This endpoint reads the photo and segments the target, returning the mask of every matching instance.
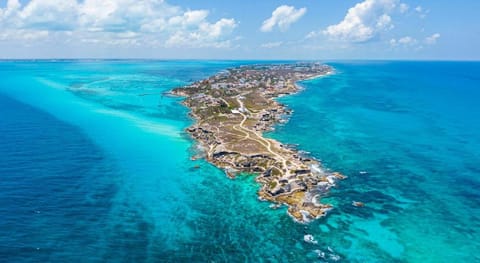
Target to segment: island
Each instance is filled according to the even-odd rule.
[[[275,98],[297,92],[301,89],[296,82],[329,74],[333,69],[329,66],[318,63],[292,63],[290,64],[256,65],[247,65],[226,70],[206,79],[195,82],[188,86],[172,89],[171,94],[185,97],[182,103],[191,110],[190,114],[196,122],[186,130],[199,144],[207,161],[224,170],[228,177],[234,178],[240,173],[255,174],[255,179],[261,186],[258,194],[260,199],[273,202],[272,208],[283,205],[288,206],[287,212],[297,221],[305,223],[325,215],[333,206],[321,203],[320,199],[338,180],[346,178],[342,174],[324,169],[319,162],[291,146],[287,146],[275,140],[263,136],[264,132],[273,130],[275,124],[285,121],[292,112],[284,105],[275,100]]]

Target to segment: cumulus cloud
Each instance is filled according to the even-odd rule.
[[[5,8],[0,8],[0,23],[4,22],[5,26],[7,21],[11,23],[17,23],[18,19],[17,17],[18,15],[18,9],[19,11],[21,5],[19,1],[17,0],[8,0]],[[13,21],[8,21],[10,19]]]
[[[426,37],[422,40],[417,40],[417,39],[410,36],[405,36],[398,39],[392,38],[389,42],[392,47],[414,47],[417,49],[421,49],[423,48],[423,44],[432,45],[436,44],[437,40],[441,37],[439,33],[436,33]]]
[[[436,33],[430,36],[426,37],[424,42],[427,44],[431,45],[436,44],[437,40],[439,39],[441,35],[438,33]]]
[[[307,10],[306,8],[302,8],[296,9],[294,6],[282,5],[275,9],[272,13],[271,17],[265,20],[261,26],[260,30],[264,32],[269,32],[273,30],[277,25],[280,31],[287,31],[291,24],[292,24],[299,20],[306,12]]]
[[[76,22],[78,15],[77,11],[78,5],[76,0],[66,0],[62,1],[52,0],[33,0],[18,13],[19,19],[19,26],[23,28],[46,30],[70,30],[75,28]]]
[[[416,44],[417,40],[412,37],[408,36],[407,36],[400,38],[398,41],[399,44],[408,45],[412,45]]]
[[[405,46],[403,47],[409,46],[413,46],[417,44],[418,42],[416,39],[410,36],[406,36],[398,39],[392,38],[389,43],[392,47],[399,46]]]
[[[184,10],[180,7],[171,5],[162,0],[31,0],[23,6],[18,0],[8,0],[6,7],[0,9],[0,36],[7,36],[11,39],[21,39],[26,34],[30,36],[48,37],[53,32],[60,32],[69,38],[76,38],[81,41],[91,43],[116,44],[151,44],[167,46],[212,47],[227,47],[231,41],[230,36],[238,23],[233,19],[222,18],[212,22],[208,19],[209,14],[208,10]]]
[[[391,15],[397,6],[398,0],[366,0],[349,9],[343,20],[337,24],[328,26],[322,33],[332,39],[341,40],[351,42],[364,42],[372,39],[380,32],[388,30],[393,28],[393,25]]]
[[[86,0],[82,3],[78,3],[78,8],[77,10],[79,17],[77,22],[79,27],[85,30],[96,32],[100,31],[105,32],[138,31],[144,26],[158,21],[158,19],[163,19],[179,14],[181,10],[162,1],[150,0],[134,1],[136,0]]]
[[[231,40],[227,40],[219,41],[223,35],[230,34],[237,25],[234,19],[222,19],[213,24],[211,23],[204,22],[204,17],[199,20],[199,25],[198,29],[193,31],[187,30],[180,30],[172,34],[167,41],[166,45],[170,47],[176,46],[199,47],[205,47],[210,46],[219,48],[224,47],[229,47],[231,43]],[[192,24],[188,21],[182,20],[182,24],[186,22],[186,25],[182,25],[181,28],[185,28]]]

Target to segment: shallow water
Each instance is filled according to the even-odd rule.
[[[299,94],[279,99],[295,110],[292,119],[268,135],[310,152],[326,166],[349,176],[323,200],[336,206],[329,216],[308,225],[297,224],[287,216],[284,208],[271,210],[268,203],[258,201],[256,194],[258,187],[249,175],[231,181],[222,172],[201,160],[192,162],[188,159],[195,149],[194,144],[182,131],[191,123],[179,99],[161,95],[171,89],[208,76],[232,66],[256,62],[234,61],[105,61],[13,62],[0,62],[0,135],[0,256],[8,262],[72,261],[77,262],[206,262],[325,262],[343,261],[348,262],[462,262],[479,260],[480,243],[478,239],[480,210],[479,179],[480,142],[479,127],[480,63],[408,62],[354,62],[330,63],[338,71],[334,75],[300,83],[306,89]],[[312,234],[319,244],[304,243],[305,234]],[[351,201],[366,202],[365,208],[352,207]]]

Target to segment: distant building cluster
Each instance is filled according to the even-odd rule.
[[[211,77],[205,80],[194,83],[188,87],[199,89],[207,89],[222,90],[221,93],[227,93],[227,95],[241,94],[243,90],[255,88],[257,91],[262,92],[266,95],[278,94],[278,91],[287,88],[292,85],[298,80],[307,78],[318,75],[324,75],[332,69],[330,67],[319,63],[297,63],[295,64],[269,65],[251,65],[234,68]],[[205,97],[205,103],[212,104],[211,98]]]

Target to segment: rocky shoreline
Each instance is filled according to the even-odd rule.
[[[299,91],[296,82],[332,73],[332,68],[318,63],[298,63],[279,65],[257,65],[234,68],[188,86],[171,90],[173,95],[186,97],[182,103],[191,110],[190,114],[197,122],[186,130],[205,150],[205,158],[211,163],[224,170],[229,177],[233,178],[239,173],[250,173],[256,175],[256,181],[262,185],[258,193],[260,199],[288,206],[288,212],[297,222],[307,222],[325,215],[333,206],[321,203],[319,198],[339,180],[346,178],[339,173],[326,171],[317,160],[303,156],[298,150],[262,136],[263,132],[272,130],[275,124],[284,121],[284,116],[290,115],[291,111],[274,99],[282,96],[292,94]]]

